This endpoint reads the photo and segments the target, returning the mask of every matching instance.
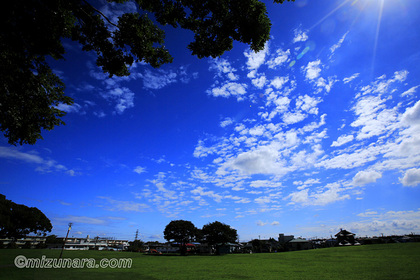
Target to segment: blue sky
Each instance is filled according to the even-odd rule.
[[[44,139],[32,146],[11,147],[5,138],[0,139],[0,192],[17,203],[40,208],[53,223],[53,234],[65,235],[68,222],[74,222],[70,236],[105,236],[132,240],[138,228],[142,240],[163,240],[163,230],[172,219],[190,220],[198,227],[217,220],[236,228],[241,240],[276,237],[281,233],[307,237],[328,237],[344,227],[359,236],[387,234],[420,233],[420,50],[420,2],[413,0],[388,0],[322,1],[298,0],[281,5],[266,2],[272,25],[271,39],[263,51],[253,54],[245,44],[235,43],[233,50],[216,59],[199,59],[190,55],[186,47],[192,38],[191,32],[167,28],[166,44],[175,61],[156,70],[139,62],[131,68],[132,76],[107,78],[95,65],[95,57],[66,40],[66,61],[52,62],[54,70],[66,83],[66,94],[74,98],[74,106],[59,106],[68,113],[64,118],[66,124],[43,134]],[[119,11],[128,11],[133,7],[106,7],[100,2],[101,10],[114,20]]]

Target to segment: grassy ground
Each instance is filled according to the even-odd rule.
[[[22,249],[12,250],[0,250],[0,279],[101,279],[196,279],[318,279],[382,279],[420,279],[420,243],[371,245],[322,249],[305,251],[264,254],[246,254],[215,256],[149,256],[138,253],[120,252],[86,251],[64,251],[63,258],[95,258],[98,264],[102,258],[133,258],[132,268],[112,268],[103,269],[99,268],[69,269],[51,269],[17,268],[14,264],[15,256],[22,255],[28,258],[39,258],[43,255],[53,258],[58,257],[60,251],[46,250],[26,250]]]

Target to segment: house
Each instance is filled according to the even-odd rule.
[[[279,250],[282,251],[287,251],[288,249],[287,243],[294,239],[294,237],[293,235],[289,235],[279,234]]]
[[[229,243],[221,243],[217,244],[218,255],[219,254],[226,254],[239,252],[240,250],[241,245],[235,243],[231,243],[227,242]]]
[[[307,250],[312,248],[311,243],[310,241],[303,238],[297,238],[289,241],[286,245],[287,250],[290,251]]]
[[[335,236],[337,241],[337,245],[340,246],[359,245],[361,245],[355,239],[355,234],[350,232],[346,230],[341,229]]]

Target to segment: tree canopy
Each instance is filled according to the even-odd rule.
[[[137,239],[131,242],[129,242],[129,245],[128,250],[134,252],[140,252],[142,251],[144,246],[144,242],[140,240]]]
[[[238,237],[237,230],[233,228],[226,224],[216,221],[215,222],[204,225],[201,231],[202,239],[205,242],[209,243],[210,245],[214,245],[220,243],[225,243],[232,242],[232,243],[236,241]]]
[[[17,239],[25,236],[30,233],[46,235],[46,232],[51,232],[52,228],[50,220],[36,207],[30,207],[12,202],[11,200],[7,200],[4,195],[0,194],[0,237],[5,238],[13,238]]]
[[[193,241],[197,235],[198,230],[197,229],[192,222],[183,220],[173,220],[165,227],[164,234],[164,238],[169,241],[173,240],[174,241],[183,244]]]
[[[9,1],[2,6],[0,20],[0,127],[10,144],[34,144],[38,139],[42,139],[41,133],[43,129],[48,130],[65,123],[60,119],[66,112],[57,109],[59,104],[73,105],[73,100],[64,94],[65,85],[52,70],[47,62],[47,58],[62,59],[65,52],[62,42],[63,37],[82,44],[82,50],[97,53],[96,63],[106,74],[121,76],[129,75],[129,67],[135,62],[141,61],[155,67],[172,62],[172,58],[164,43],[165,34],[160,26],[170,25],[192,31],[194,35],[194,41],[188,44],[188,49],[198,58],[219,56],[232,48],[234,40],[248,44],[253,51],[262,50],[269,37],[271,25],[264,3],[257,0],[134,0],[138,11],[122,14],[117,22],[113,22],[88,0],[19,0]],[[122,4],[129,0],[108,0],[109,3]],[[272,0],[276,3],[282,3],[286,0]]]

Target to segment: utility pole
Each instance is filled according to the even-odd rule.
[[[72,223],[69,223],[68,225],[68,229],[66,237],[63,244],[62,249],[60,253],[59,260],[62,256],[62,255],[65,245],[66,242],[70,231],[71,229]]]

